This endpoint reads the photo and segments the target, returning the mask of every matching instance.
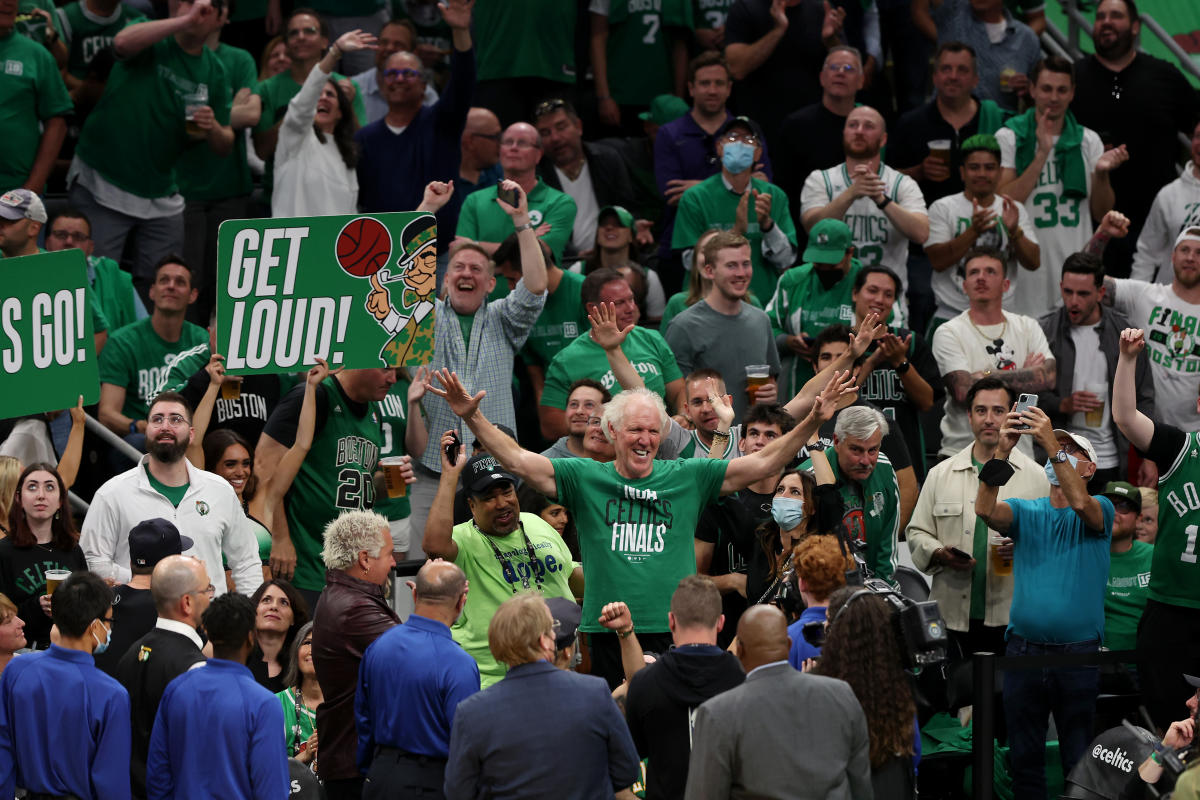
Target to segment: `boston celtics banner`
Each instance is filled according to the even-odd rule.
[[[220,226],[218,241],[217,345],[230,375],[301,371],[323,359],[332,366],[353,368],[414,366],[429,362],[433,352],[437,246],[435,216],[411,212],[406,213],[228,221]]]
[[[0,284],[4,285],[0,305],[0,419],[74,407],[81,393],[86,405],[99,402],[99,384],[93,332],[91,298],[84,253],[78,249],[0,260]]]

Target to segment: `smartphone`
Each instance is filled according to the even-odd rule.
[[[1026,411],[1032,407],[1037,407],[1038,403],[1038,394],[1022,393],[1019,397],[1015,408],[1015,412],[1020,413]],[[1026,425],[1019,425],[1018,428],[1022,430],[1028,430],[1030,426]]]
[[[955,547],[948,547],[947,550],[954,556],[965,561],[969,561],[972,557],[964,551]]]
[[[515,208],[519,207],[520,197],[520,188],[515,188],[510,191],[501,187],[497,189],[497,196],[502,200]]]
[[[452,442],[445,447],[445,452],[447,459],[451,465],[457,464],[458,457],[461,451],[462,443],[457,433],[451,432]]]

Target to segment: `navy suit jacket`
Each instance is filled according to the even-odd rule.
[[[611,800],[614,790],[628,787],[640,778],[639,760],[628,729],[603,679],[559,670],[544,660],[512,667],[500,682],[462,701],[454,716],[444,788],[447,800],[555,798],[559,800]]]

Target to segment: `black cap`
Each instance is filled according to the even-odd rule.
[[[140,567],[152,567],[165,557],[179,554],[193,547],[193,539],[181,535],[174,524],[162,518],[152,518],[139,523],[132,528],[128,537],[131,566]]]
[[[495,423],[494,426],[500,431],[515,441],[516,439],[515,433],[506,425]],[[472,444],[472,452],[478,452],[485,449],[481,440],[475,439]]]
[[[468,494],[479,495],[488,492],[493,486],[507,481],[515,488],[518,482],[515,476],[503,469],[493,456],[487,453],[474,456],[467,462],[463,475],[463,484]]]
[[[755,121],[746,116],[735,116],[728,119],[719,130],[717,134],[718,139],[722,138],[731,130],[735,128],[743,128],[752,132],[761,144],[765,141],[765,137],[761,128]]]
[[[554,629],[556,650],[562,650],[573,643],[581,620],[581,608],[575,601],[560,597],[552,597],[545,600],[548,607],[556,624]]]
[[[1195,688],[1200,689],[1200,678],[1192,676],[1187,674],[1183,674],[1183,677],[1188,684]]]

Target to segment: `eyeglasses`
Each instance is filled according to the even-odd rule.
[[[287,30],[286,38],[290,40],[298,37],[302,35],[315,36],[320,32],[319,28],[311,26],[299,28]]]
[[[534,119],[553,113],[559,110],[564,110],[568,108],[567,101],[559,98],[544,101],[536,106],[534,112]]]
[[[502,147],[514,147],[518,149],[533,149],[539,147],[538,143],[525,140],[510,139],[502,139],[500,143]]]
[[[384,74],[386,79],[392,80],[415,81],[423,77],[421,71],[408,68],[399,69],[393,68],[385,70]]]
[[[148,423],[156,425],[160,425],[167,423],[173,426],[177,426],[185,424],[190,424],[187,418],[179,414],[172,414],[166,415],[161,413],[153,415],[148,418]]]
[[[859,67],[854,64],[825,64],[825,70],[835,73],[839,72],[846,73],[855,73],[859,71]]]
[[[187,594],[204,594],[211,598],[215,595],[215,587],[210,582],[206,587],[188,592]]]
[[[493,142],[499,142],[502,136],[502,132],[487,134],[483,133],[471,132],[470,135],[476,137],[483,138]]]
[[[49,233],[50,238],[62,242],[72,241],[79,242],[85,242],[91,239],[90,235],[86,233],[57,230]]]
[[[730,132],[723,137],[723,141],[731,143],[740,141],[755,147],[758,143],[758,139],[756,135],[749,133]]]

